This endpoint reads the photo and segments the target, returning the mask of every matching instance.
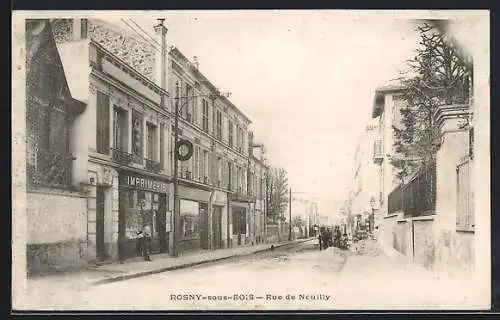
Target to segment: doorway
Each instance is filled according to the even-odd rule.
[[[105,247],[104,239],[105,219],[105,187],[101,186],[97,186],[96,195],[96,253],[98,261],[104,261],[107,257]]]
[[[222,247],[222,234],[221,225],[222,211],[222,207],[220,206],[215,206],[214,204],[213,209],[212,221],[213,231],[213,249],[218,249]]]

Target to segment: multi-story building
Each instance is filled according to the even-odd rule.
[[[82,116],[86,106],[72,89],[65,74],[48,19],[26,20],[26,142],[27,240],[27,272],[32,273],[55,266],[78,264],[86,262],[86,231],[87,197],[85,192],[73,177],[75,162],[79,160],[75,155],[79,147],[72,132]]]
[[[180,231],[178,247],[181,251],[196,249],[213,249],[261,241],[265,228],[261,228],[263,194],[256,205],[257,195],[248,190],[248,175],[250,164],[248,129],[251,121],[200,72],[196,62],[191,62],[177,49],[167,50],[167,29],[161,22],[154,27],[156,41],[150,42],[134,33],[96,19],[56,19],[51,22],[56,51],[60,57],[62,74],[66,76],[69,91],[82,102],[76,103],[84,110],[71,126],[72,170],[72,184],[85,191],[85,195],[79,194],[82,202],[81,225],[85,244],[86,260],[126,259],[137,255],[136,248],[137,235],[144,225],[151,225],[153,252],[168,252],[173,246],[173,143],[173,103],[180,102],[179,138],[189,140],[194,146],[193,156],[187,161],[179,162]],[[263,162],[254,166],[253,172],[261,181],[266,170]]]
[[[181,237],[182,247],[191,248],[198,246],[198,236],[202,248],[218,248],[245,244],[250,235],[250,203],[254,203],[255,199],[247,195],[247,174],[249,165],[248,128],[251,122],[229,99],[219,93],[213,84],[200,72],[198,63],[189,61],[178,48],[174,48],[169,53],[169,69],[170,91],[175,92],[177,85],[179,88],[180,106],[180,137],[190,141],[194,146],[194,155],[189,161],[179,163],[179,173],[181,184],[179,189],[181,221],[183,233]]]
[[[373,160],[379,167],[378,200],[380,205],[379,212],[380,216],[384,216],[388,214],[388,203],[387,198],[393,189],[398,186],[401,182],[396,175],[396,169],[391,163],[391,159],[394,155],[394,141],[393,126],[399,127],[401,122],[401,115],[400,111],[404,106],[404,101],[402,98],[402,88],[398,85],[388,85],[377,89],[375,93],[372,118],[378,119],[378,132],[373,143]]]
[[[380,205],[379,192],[379,168],[373,161],[374,150],[377,146],[376,143],[378,136],[378,123],[373,122],[365,128],[365,131],[359,140],[356,149],[354,157],[354,174],[353,176],[354,186],[351,211],[355,215],[361,215],[368,218],[370,214],[374,213],[375,226],[378,221],[379,215],[377,210]]]
[[[251,212],[249,228],[250,236],[249,240],[253,243],[261,243],[265,241],[266,235],[266,208],[265,203],[266,195],[266,179],[268,168],[269,168],[266,162],[264,145],[260,143],[255,143],[254,140],[253,133],[249,131],[249,147],[250,153],[248,179],[248,195],[255,198],[255,202],[251,204]]]
[[[161,54],[155,55],[155,51],[166,52],[165,43],[166,28],[161,24],[154,28],[163,46],[155,49],[149,43],[139,40],[132,34],[99,20],[75,19],[58,19],[53,21],[54,33],[70,87],[82,92],[87,108],[73,128],[74,142],[76,146],[73,179],[88,190],[86,226],[88,257],[96,260],[123,259],[136,256],[136,235],[146,224],[151,226],[153,252],[168,252],[169,228],[167,213],[171,208],[171,174],[169,157],[170,153],[171,117],[165,72],[165,61]]]

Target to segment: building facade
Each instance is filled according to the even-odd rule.
[[[379,184],[380,178],[380,169],[373,161],[374,152],[376,152],[377,145],[376,145],[379,134],[378,122],[374,121],[366,126],[365,131],[359,140],[356,149],[354,157],[354,175],[353,173],[354,186],[352,198],[352,206],[351,210],[354,215],[361,215],[366,218],[370,218],[371,214],[374,215],[373,219],[374,225],[378,224],[380,213],[378,209],[380,206]]]
[[[64,154],[69,172],[65,177],[70,191],[65,191],[58,214],[72,209],[77,218],[65,214],[66,224],[76,224],[68,236],[74,243],[66,245],[78,252],[81,262],[121,260],[137,256],[136,246],[138,233],[146,224],[151,227],[153,253],[171,252],[173,244],[173,218],[174,116],[172,112],[177,100],[179,104],[179,138],[190,141],[194,145],[193,156],[187,161],[179,161],[180,234],[178,246],[181,251],[204,249],[215,249],[261,242],[265,240],[265,204],[265,173],[267,168],[263,157],[253,155],[253,143],[249,135],[250,120],[200,72],[196,60],[192,63],[177,49],[167,49],[167,29],[161,22],[154,27],[156,41],[151,43],[126,30],[97,19],[56,19],[47,22],[46,36],[53,42],[48,54],[53,57],[51,66],[58,78],[57,94],[65,96],[68,112],[63,122],[51,136],[59,135],[65,141]],[[33,254],[29,264],[36,265],[42,254],[35,242],[47,242],[45,229],[33,226],[30,234]],[[35,199],[28,213],[35,218],[43,218],[42,207],[43,199]],[[40,138],[33,138],[30,143],[39,143]],[[37,60],[30,60],[35,65],[44,64]],[[61,256],[74,255],[65,251]],[[39,89],[34,90],[51,92],[46,88]],[[45,76],[48,71],[37,71]]]
[[[384,216],[388,214],[388,204],[387,197],[401,182],[396,176],[396,170],[391,163],[391,159],[394,155],[394,141],[393,126],[400,127],[401,119],[401,115],[400,111],[404,106],[404,101],[402,98],[402,88],[397,85],[388,85],[377,89],[375,93],[372,117],[378,120],[378,130],[375,130],[375,136],[373,144],[373,160],[378,166],[379,173],[378,190],[379,215]]]
[[[168,103],[169,96],[166,90],[166,77],[162,76],[165,66],[160,59],[155,59],[153,49],[150,44],[137,40],[134,36],[102,21],[83,19],[58,19],[53,21],[54,34],[67,76],[71,79],[72,87],[82,91],[87,108],[73,129],[77,149],[73,180],[86,188],[88,193],[87,206],[87,247],[89,260],[122,260],[136,256],[136,241],[138,233],[145,225],[149,225],[152,231],[153,252],[168,252],[169,230],[167,214],[171,206],[171,177],[169,156],[172,147],[168,138],[171,134],[171,115]],[[156,32],[163,38],[166,34],[166,28],[157,25]],[[80,57],[80,61],[76,62],[75,57]]]

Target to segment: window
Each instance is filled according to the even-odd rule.
[[[233,165],[232,163],[228,161],[228,179],[227,183],[229,191],[230,189],[231,191],[234,185],[233,180],[234,176],[233,169]]]
[[[200,163],[200,158],[199,160],[200,154],[200,147],[196,146],[195,147],[193,168],[194,167],[193,173],[195,181],[196,180],[200,180],[201,178],[200,167],[199,169]]]
[[[97,116],[96,120],[97,124],[97,143],[96,148],[98,153],[109,155],[109,111],[109,96],[103,93],[98,91],[97,94]]]
[[[134,110],[132,116],[132,151],[133,157],[135,162],[141,164],[143,163],[143,123],[142,115]]]
[[[243,150],[243,132],[242,128],[239,128],[238,131],[239,132],[238,137],[238,148],[239,152],[242,152]]]
[[[193,90],[191,86],[187,84],[186,83],[185,92],[185,101],[183,109],[183,113],[187,121],[191,122],[193,121],[194,101]]]
[[[180,200],[180,205],[181,225],[182,231],[181,235],[183,240],[190,239],[194,239],[199,238],[199,212],[200,210],[198,202],[184,200]]]
[[[474,197],[473,190],[471,184],[471,161],[472,160],[468,159],[464,162],[460,163],[457,167],[457,208],[456,225],[457,229],[465,231],[473,231],[475,226],[474,218]]]
[[[222,114],[220,110],[217,110],[216,113],[216,135],[217,139],[222,140]]]
[[[81,19],[81,37],[82,39],[86,39],[87,38],[88,26],[88,20],[86,19]]]
[[[233,147],[233,124],[231,120],[228,120],[228,125],[229,141],[229,146],[232,147]]]
[[[204,170],[203,171],[203,180],[204,178],[204,177],[208,177],[209,173],[208,156],[208,152],[207,150],[203,150],[203,166]]]
[[[147,159],[155,161],[156,159],[156,130],[157,130],[156,126],[150,123],[147,123]]]
[[[208,103],[204,98],[202,101],[203,110],[202,113],[202,129],[206,132],[208,132],[209,124],[209,107]]]
[[[127,113],[124,109],[115,106],[114,109],[114,149],[126,152],[128,148],[127,141],[127,130],[128,128]]]
[[[222,183],[222,161],[221,157],[217,157],[217,168],[216,170],[217,174],[217,178],[218,184]]]

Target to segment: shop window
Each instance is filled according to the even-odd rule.
[[[182,239],[185,240],[195,239],[199,238],[199,203],[193,201],[181,200],[180,205],[181,221],[182,233]]]
[[[233,234],[236,235],[241,234],[245,234],[246,232],[246,211],[245,209],[237,208],[233,208],[232,210],[233,226]]]
[[[144,225],[147,224],[151,227],[153,238],[158,234],[158,226],[156,224],[156,218],[159,213],[160,208],[166,205],[160,206],[160,200],[161,198],[159,194],[151,192],[140,191],[129,189],[121,190],[124,194],[121,205],[124,211],[125,225],[125,235],[126,239],[134,239],[138,237],[138,232],[142,230]]]

